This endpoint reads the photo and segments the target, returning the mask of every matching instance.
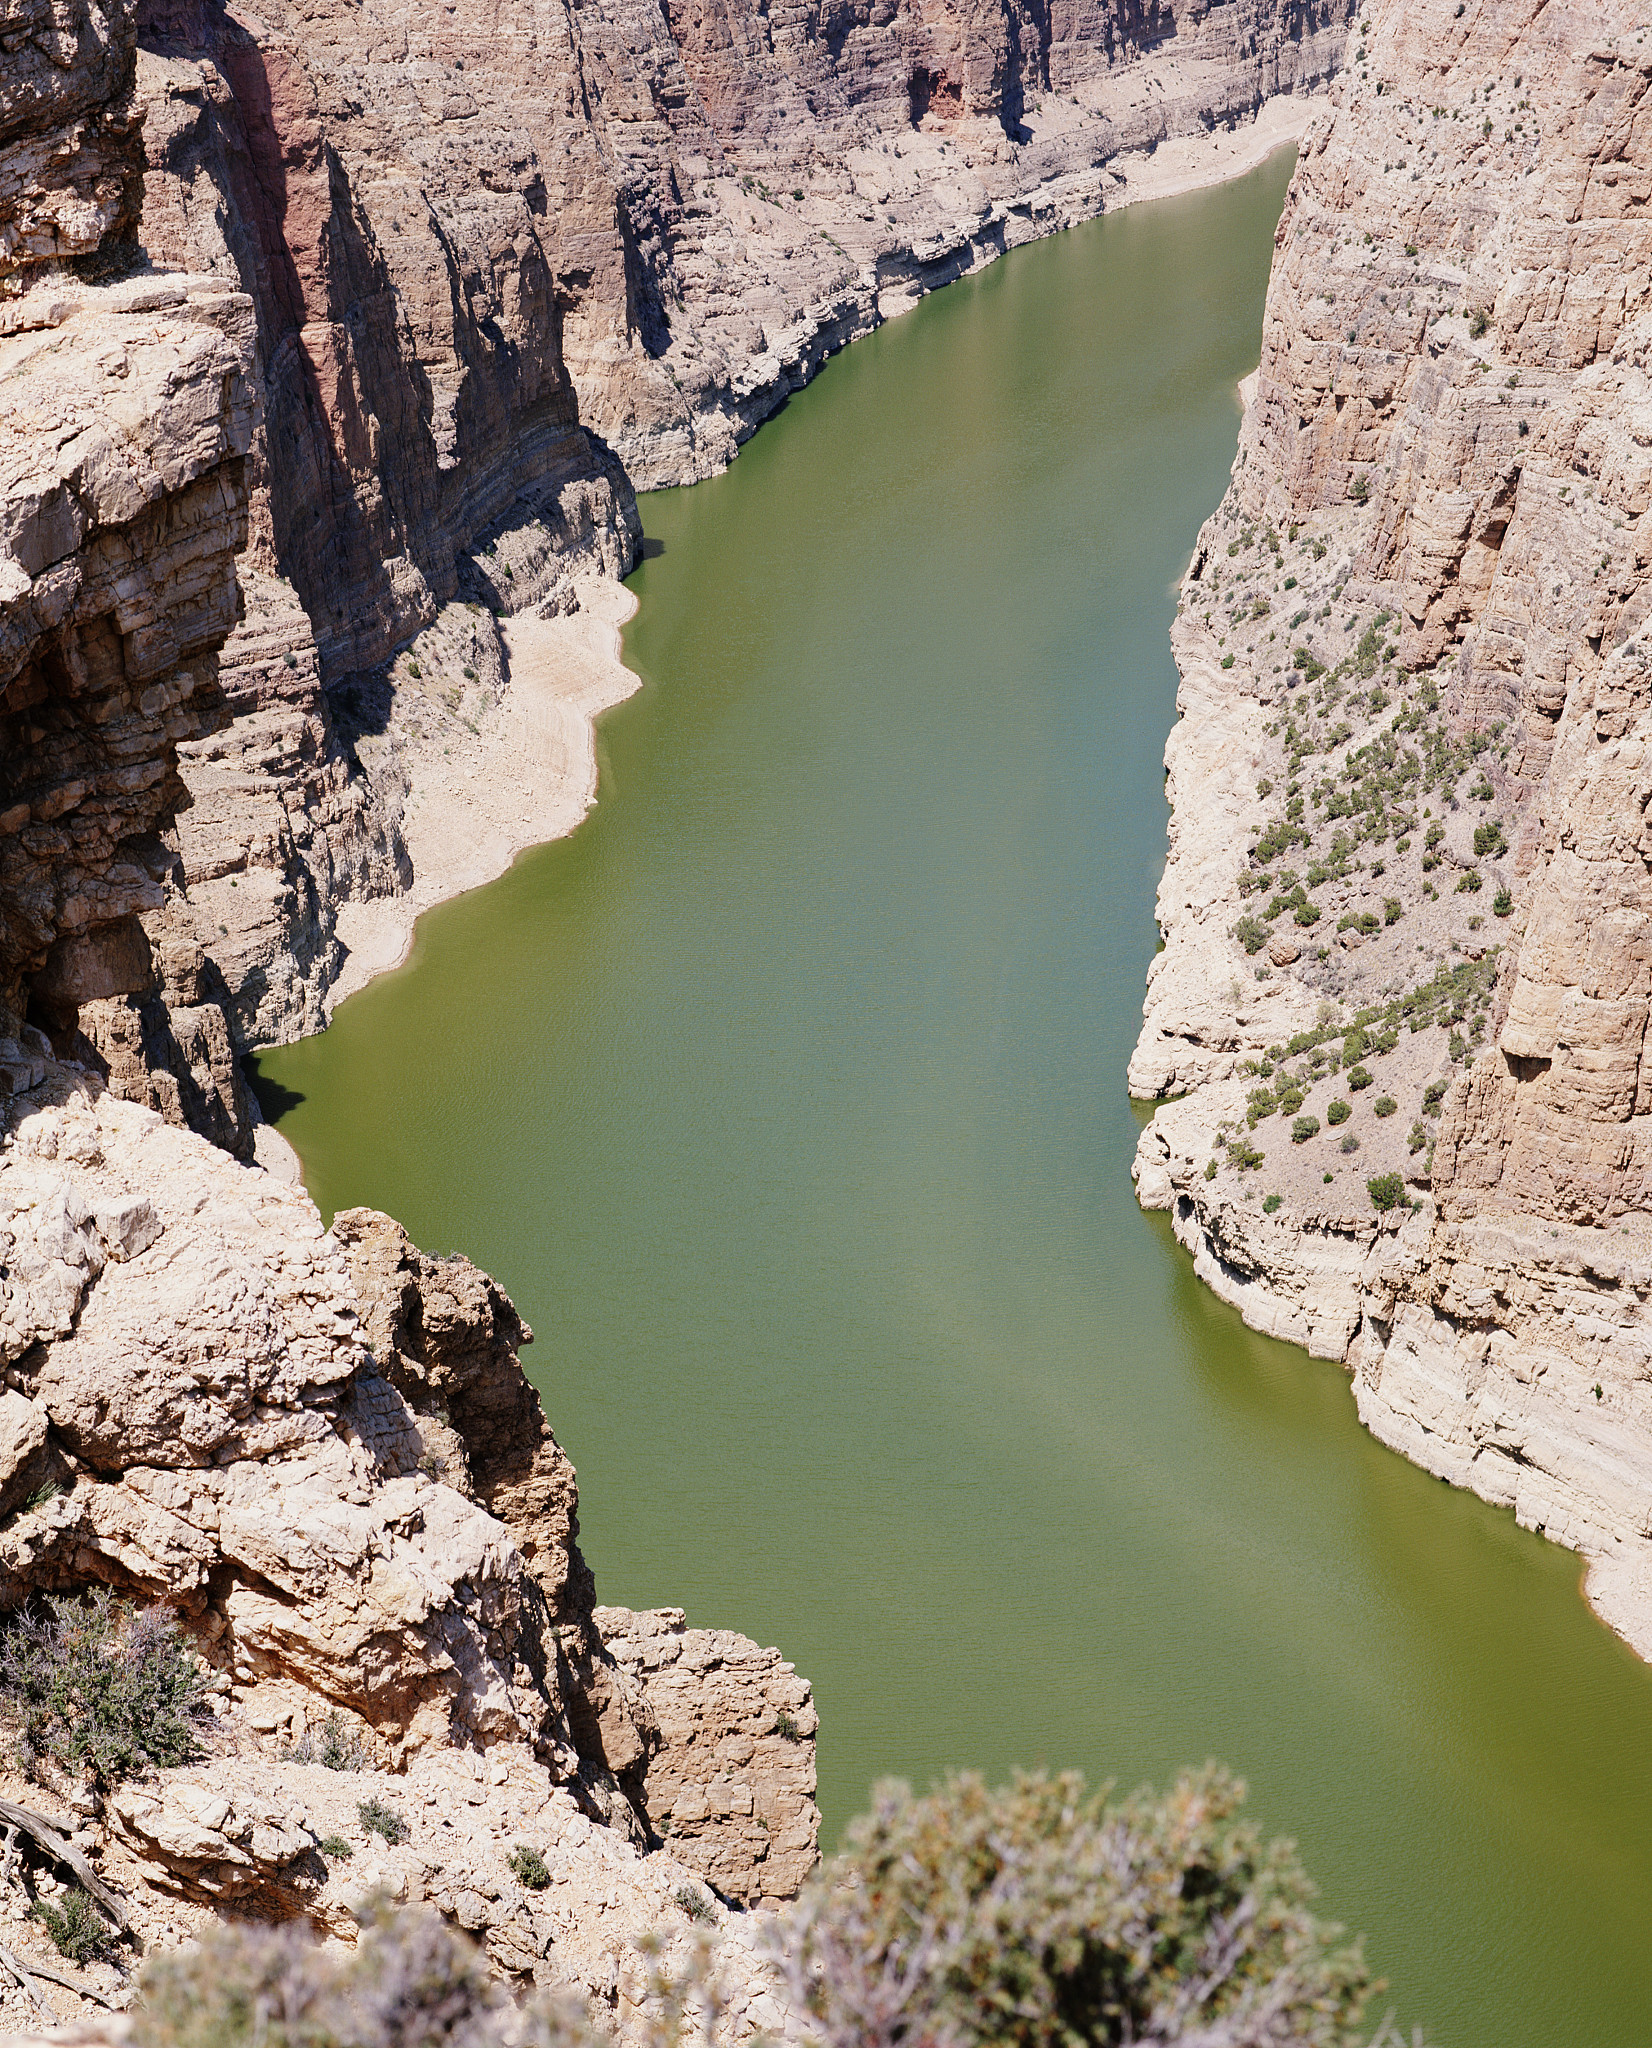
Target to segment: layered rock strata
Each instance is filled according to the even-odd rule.
[[[1644,824],[1652,665],[1642,641],[1652,561],[1652,411],[1648,411],[1652,34],[1628,6],[1393,0],[1366,10],[1349,66],[1305,143],[1279,230],[1261,356],[1228,497],[1198,543],[1175,631],[1183,716],[1168,746],[1171,844],[1133,1091],[1165,1096],[1137,1155],[1141,1199],[1170,1209],[1203,1274],[1255,1324],[1350,1362],[1360,1415],[1383,1440],[1584,1554],[1594,1604],[1643,1654],[1652,1655],[1652,1203],[1646,1187],[1646,1029],[1652,989],[1652,848]]]

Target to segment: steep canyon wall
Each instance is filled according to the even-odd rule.
[[[1201,538],[1176,621],[1182,716],[1169,747],[1172,842],[1133,1092],[1166,1097],[1137,1155],[1141,1199],[1170,1210],[1202,1273],[1252,1321],[1351,1364],[1360,1416],[1386,1442],[1584,1553],[1594,1604],[1644,1655],[1652,1655],[1652,1206],[1646,1174],[1652,950],[1648,758],[1652,665],[1642,635],[1652,587],[1652,223],[1652,35],[1630,6],[1511,0],[1391,0],[1364,10],[1349,65],[1306,141],[1280,227],[1259,366],[1228,498]]]

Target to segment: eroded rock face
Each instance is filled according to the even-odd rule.
[[[134,105],[133,0],[7,0],[0,18],[0,276],[78,256],[90,256],[130,238],[139,216],[143,170],[140,108]]]
[[[176,768],[178,742],[221,718],[215,654],[238,611],[233,557],[246,538],[242,467],[252,428],[249,302],[215,280],[181,277],[93,288],[47,280],[0,309],[0,400],[8,421],[0,461],[0,1000],[20,1015],[33,999],[45,1022],[71,1036],[79,1004],[152,986],[152,961],[135,913],[160,905],[167,857],[153,835],[186,796]]]
[[[1348,1245],[1317,1347],[1350,1358],[1361,1417],[1388,1443],[1584,1552],[1601,1613],[1652,1655],[1652,1359],[1646,1338],[1652,1250],[1643,1065],[1652,973],[1652,846],[1644,827],[1652,668],[1642,642],[1652,560],[1648,393],[1652,41],[1630,7],[1393,2],[1365,10],[1370,30],[1303,151],[1279,234],[1259,373],[1227,504],[1202,538],[1177,625],[1184,717],[1168,752],[1176,817],[1159,915],[1166,934],[1131,1075],[1138,1092],[1194,1091],[1154,1120],[1137,1161],[1143,1199],[1171,1206],[1202,1270],[1254,1320],[1302,1333],[1300,1272],[1329,1227]],[[1363,1150],[1346,1165],[1332,1128],[1294,1147],[1281,1126],[1341,1096]],[[1373,1213],[1363,1184],[1387,1171],[1422,1205],[1398,1231]],[[1260,1197],[1276,1187],[1290,1206],[1264,1218]]]

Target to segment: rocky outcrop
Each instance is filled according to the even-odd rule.
[[[808,1685],[775,1649],[761,1649],[742,1636],[723,1630],[687,1629],[682,1609],[636,1612],[601,1606],[593,1616],[606,1650],[644,1705],[652,1739],[636,1776],[639,1801],[652,1827],[674,1855],[704,1876],[721,1895],[747,1905],[773,1904],[795,1897],[818,1858],[814,1744],[818,1722]]]
[[[814,1714],[808,1686],[777,1655],[725,1631],[684,1630],[682,1617],[593,1609],[593,1579],[577,1547],[577,1484],[516,1358],[529,1335],[503,1292],[465,1261],[424,1256],[388,1218],[357,1209],[327,1234],[307,1197],[48,1059],[38,1082],[12,1100],[0,1162],[0,1513],[0,1605],[91,1586],[174,1606],[205,1662],[218,1719],[203,1761],[95,1800],[88,1839],[152,1936],[194,1928],[200,1909],[305,1916],[340,1934],[371,1891],[428,1902],[484,1941],[498,1966],[528,1980],[578,1985],[613,2002],[643,1934],[687,1918],[669,1902],[703,1880],[737,1906],[793,1895],[815,1862]],[[409,1834],[343,1863],[319,1845],[361,1835],[356,1808],[371,1796],[392,1801]],[[509,1863],[522,1842],[548,1859],[553,1890],[534,1894]],[[46,1773],[53,1800],[75,1792]]]
[[[1176,625],[1183,717],[1167,753],[1173,816],[1156,960],[1131,1078],[1137,1093],[1182,1093],[1145,1132],[1137,1162],[1142,1199],[1169,1207],[1207,1276],[1253,1320],[1350,1361],[1361,1418],[1386,1442],[1584,1553],[1596,1607],[1652,1656],[1652,1370],[1646,1334],[1652,1215],[1644,1182],[1644,1044],[1652,982],[1645,773],[1652,670],[1644,651],[1652,482],[1644,353],[1650,333],[1647,121],[1652,45],[1629,7],[1394,1],[1365,10],[1366,31],[1304,149],[1280,227],[1261,358],[1228,500],[1200,541]]]

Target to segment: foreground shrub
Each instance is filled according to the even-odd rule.
[[[1360,1950],[1310,1912],[1312,1891],[1289,1844],[1267,1843],[1239,1814],[1243,1788],[1213,1766],[1181,1780],[1169,1795],[1110,1803],[1075,1776],[1030,1776],[990,1792],[977,1777],[957,1777],[924,1799],[893,1783],[877,1788],[872,1813],[851,1827],[847,1848],[767,1930],[770,1958],[814,2048],[1307,2048],[1355,2048],[1370,1981]],[[322,1948],[296,1927],[220,1926],[198,1948],[155,1957],[143,1972],[129,2048],[508,2048],[602,2048],[607,2039],[579,2005],[554,1999],[517,2011],[472,1946],[429,1912],[380,1913],[354,1949]],[[649,1944],[648,1997],[627,2031],[634,2048],[684,2048],[713,2039],[720,2011],[713,1936],[697,1933],[686,1960],[667,1973],[660,1943]],[[1377,2040],[1400,2048],[1386,2026]]]
[[[925,1799],[892,1782],[876,1789],[872,1814],[851,1826],[846,1852],[814,1882],[772,1937],[792,2004],[807,2012],[823,2048],[939,2043],[958,2048],[1068,2048],[1068,2044],[1218,2043],[1225,2048],[1351,2048],[1370,1984],[1361,1952],[1309,1912],[1311,1889],[1290,1847],[1264,1843],[1256,1827],[1237,1818],[1243,1788],[1218,1768],[1185,1777],[1165,1799],[1142,1795],[1115,1805],[1087,1794],[1079,1776],[1025,1776],[994,1792],[973,1776],[956,1777]]]
[[[1295,1117],[1291,1127],[1292,1143],[1301,1144],[1306,1142],[1318,1133],[1320,1126],[1318,1118],[1310,1114]]]
[[[480,2048],[504,2040],[498,2026],[504,1998],[480,1955],[432,1914],[406,1913],[379,1920],[353,1951],[326,1950],[299,1927],[222,1926],[208,1935],[198,1949],[157,1956],[143,1971],[130,2048],[343,2048]]]
[[[29,1769],[42,1756],[111,1784],[147,1767],[169,1767],[189,1762],[201,1753],[200,1731],[210,1717],[203,1674],[180,1635],[173,1612],[164,1606],[138,1611],[100,1591],[81,1599],[46,1596],[0,1625],[0,1712],[17,1732],[21,1763]]]
[[[1374,1177],[1367,1182],[1368,1196],[1374,1208],[1382,1212],[1390,1211],[1404,1200],[1404,1184],[1400,1173],[1393,1172]]]

